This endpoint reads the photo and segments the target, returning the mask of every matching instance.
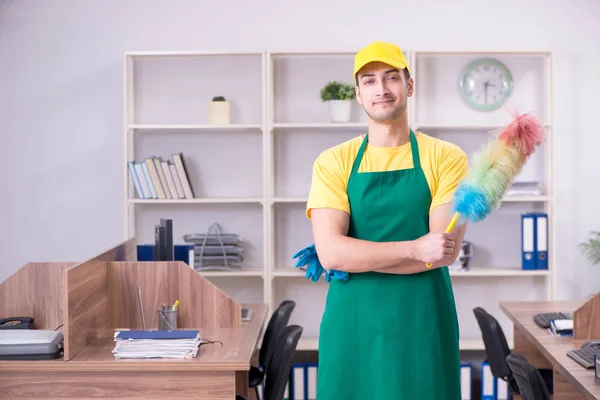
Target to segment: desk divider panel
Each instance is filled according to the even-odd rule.
[[[573,337],[576,339],[583,339],[590,340],[588,339],[600,340],[600,293],[598,293],[576,310],[573,314]]]
[[[64,348],[64,361],[70,360],[86,347],[104,334],[109,329],[108,304],[107,263],[113,261],[136,260],[136,247],[134,239],[129,239],[99,254],[88,260],[73,266],[63,271],[65,307]]]
[[[163,303],[170,307],[175,300],[179,300],[178,317],[178,329],[223,328],[234,328],[241,327],[241,305],[205,278],[200,275],[183,262],[108,262],[108,296],[109,324],[111,329],[143,329],[138,297],[138,284],[142,293],[143,313],[147,330],[158,329],[158,319],[157,310]]]
[[[55,330],[65,323],[64,312],[64,292],[63,271],[77,263],[74,262],[31,262],[24,265],[0,284],[0,318],[13,317],[32,317],[38,329],[44,329]]]

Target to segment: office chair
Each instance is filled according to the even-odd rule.
[[[296,304],[293,300],[284,300],[274,312],[270,319],[265,332],[259,354],[259,367],[251,366],[249,373],[249,387],[255,389],[257,398],[259,398],[258,386],[263,382],[265,371],[267,371],[272,357],[277,340],[283,330],[288,324],[292,313]]]
[[[282,400],[284,396],[286,387],[288,383],[294,356],[297,346],[299,340],[303,331],[303,327],[296,325],[291,325],[284,328],[277,341],[273,346],[274,350],[272,357],[266,372],[266,379],[264,391],[264,400]],[[247,400],[241,396],[237,395],[235,400]]]
[[[506,359],[516,381],[522,397],[522,400],[551,400],[549,392],[539,371],[527,361],[525,357],[517,353],[511,353]]]
[[[511,370],[506,360],[506,358],[511,352],[501,326],[495,318],[480,307],[473,308],[473,310],[482,334],[487,359],[493,376],[505,380],[507,383],[511,394],[519,394],[519,389]]]

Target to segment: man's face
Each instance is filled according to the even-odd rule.
[[[362,105],[369,116],[374,120],[378,122],[390,122],[400,117],[406,112],[407,102],[407,98],[412,95],[413,87],[413,81],[411,77],[407,83],[403,70],[399,70],[387,64],[379,62],[375,62],[365,65],[358,73],[358,84],[356,88],[356,96],[358,103]]]

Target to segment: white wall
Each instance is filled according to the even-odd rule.
[[[599,270],[586,264],[575,246],[593,229],[600,229],[600,215],[596,206],[599,196],[597,150],[600,140],[595,122],[600,84],[600,2],[593,0],[562,1],[552,0],[487,2],[470,0],[442,2],[362,1],[256,1],[252,2],[180,1],[176,2],[148,1],[0,0],[0,132],[3,146],[0,150],[1,213],[5,228],[0,231],[0,279],[4,279],[27,261],[80,260],[123,239],[122,52],[130,50],[176,50],[181,49],[226,50],[355,49],[374,40],[388,40],[410,49],[475,50],[538,49],[555,51],[556,199],[558,289],[557,298],[578,298],[600,288]]]

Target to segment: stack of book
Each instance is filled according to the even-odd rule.
[[[112,352],[115,358],[120,359],[172,358],[177,359],[196,358],[201,342],[199,330],[156,330],[152,331],[138,330],[126,330],[115,332],[115,346]]]
[[[143,161],[132,161],[128,162],[128,168],[130,175],[135,187],[137,198],[142,199],[192,199],[195,197],[189,176],[189,172],[182,153],[176,153],[171,156],[172,160],[165,161],[160,157],[151,157],[147,158]]]

